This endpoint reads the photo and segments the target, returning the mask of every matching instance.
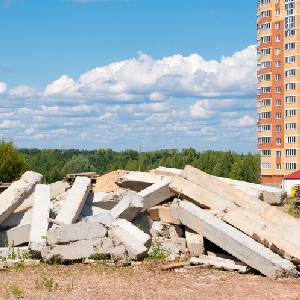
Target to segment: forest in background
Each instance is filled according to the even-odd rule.
[[[94,171],[101,175],[117,169],[121,169],[135,171],[139,170],[144,171],[153,169],[162,166],[176,168],[184,168],[185,165],[191,165],[213,175],[252,182],[259,183],[260,179],[260,157],[256,154],[241,154],[230,151],[211,151],[197,152],[194,148],[189,148],[180,150],[174,149],[166,149],[154,151],[141,152],[141,159],[139,151],[127,150],[117,152],[110,149],[84,150],[68,149],[69,150],[51,149],[16,149],[12,143],[3,141],[0,144],[0,181],[9,182],[17,178],[26,170],[32,170],[40,173],[45,176],[45,181],[49,183],[60,180],[68,173]]]

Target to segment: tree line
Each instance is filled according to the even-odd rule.
[[[139,153],[138,151],[128,150],[117,152],[110,149],[85,150],[71,149],[66,150],[58,149],[16,149],[12,143],[3,141],[0,144],[0,181],[6,182],[10,182],[16,179],[26,170],[32,170],[40,173],[45,176],[45,181],[50,183],[61,179],[68,173],[94,171],[101,175],[114,170],[121,169],[135,171],[139,170],[144,171],[153,169],[162,166],[176,168],[184,168],[185,165],[189,164],[206,172],[213,175],[218,176],[258,183],[260,182],[260,157],[256,154],[241,154],[230,151],[210,151],[198,152],[192,148],[179,150],[175,149],[166,149]]]

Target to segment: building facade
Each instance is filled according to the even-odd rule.
[[[257,137],[258,149],[261,155],[261,169],[262,183],[267,184],[280,184],[284,176],[297,170],[300,169],[300,0],[259,0],[257,10],[257,68],[257,76],[258,80],[257,93],[257,110],[258,114],[257,133]]]

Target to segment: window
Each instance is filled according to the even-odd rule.
[[[290,110],[285,110],[285,116],[288,117],[296,116],[296,109],[288,109]]]
[[[276,119],[281,119],[281,113],[280,112],[276,112]]]
[[[262,107],[270,106],[271,104],[271,99],[267,98],[268,99],[263,99],[259,101],[259,106]]]
[[[277,9],[275,11],[275,16],[280,16],[280,11],[281,10]]]
[[[296,56],[287,56],[289,57],[285,57],[285,63],[288,64],[294,63],[296,60]]]
[[[270,131],[271,129],[271,125],[269,124],[262,124],[258,126],[257,129],[258,132],[265,131]]]
[[[286,170],[296,170],[296,163],[286,163],[285,166],[286,166]]]
[[[285,123],[285,129],[288,130],[296,130],[296,123]]]
[[[285,156],[289,156],[288,157],[292,156],[296,156],[296,154],[297,150],[295,149],[285,149]]]
[[[276,170],[281,170],[281,164],[276,164]]]
[[[282,54],[281,53],[281,49],[280,48],[276,48],[275,50],[275,54],[278,55]]]
[[[271,48],[264,48],[260,50],[260,53],[263,57],[263,55],[270,55],[271,53]]]
[[[279,107],[281,106],[281,101],[282,100],[278,99],[276,101],[276,106]]]
[[[276,74],[275,77],[276,81],[280,81],[281,79],[281,75],[280,74]]]
[[[262,44],[265,43],[270,43],[271,41],[271,35],[265,35],[267,36],[262,36],[260,40],[260,41]]]
[[[288,96],[286,97],[285,98],[285,102],[288,103],[295,103],[296,101],[296,96]]]
[[[295,90],[296,88],[296,83],[292,82],[294,83],[289,83],[285,84],[285,89],[288,90]]]
[[[296,46],[295,42],[289,42],[291,43],[286,43],[285,46],[285,50],[287,51],[292,50],[296,48]]]
[[[265,112],[262,112],[258,114],[259,119],[270,119],[271,117],[271,112],[269,111]]]
[[[275,42],[280,42],[281,37],[279,36],[281,35],[276,35],[275,38]]]
[[[261,156],[268,157],[266,156],[271,156],[271,150],[261,150],[260,153],[261,151]]]
[[[281,125],[276,125],[276,130],[277,134],[279,132],[281,132]]]
[[[281,93],[281,87],[276,87],[275,90],[277,94]]]
[[[265,62],[261,62],[260,69],[270,68],[271,66],[271,61],[263,61]]]
[[[296,136],[290,136],[286,138],[286,143],[289,144],[295,144],[296,142]]]
[[[281,157],[281,151],[276,151],[276,157],[279,158]]]
[[[259,137],[258,140],[258,144],[271,144],[271,142],[272,138],[270,137]]]
[[[285,77],[289,77],[296,76],[296,69],[289,69],[291,70],[286,70],[285,73]]]
[[[275,25],[275,29],[280,29],[280,22],[276,22]]]
[[[276,61],[275,64],[276,67],[280,67],[281,66],[281,62],[280,61]]]
[[[276,145],[281,145],[281,138],[276,138]]]
[[[266,162],[268,163],[263,162],[261,165],[261,168],[264,169],[271,169],[272,167],[272,163]]]

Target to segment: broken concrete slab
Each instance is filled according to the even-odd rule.
[[[113,241],[109,238],[105,237],[101,238],[89,240],[82,240],[65,244],[59,245],[61,244],[50,246],[46,246],[42,251],[42,257],[44,261],[48,261],[52,259],[56,259],[64,261],[73,260],[79,260],[90,257],[93,255],[110,255],[110,253],[114,248]]]
[[[64,244],[81,240],[89,240],[101,238],[105,237],[107,233],[107,230],[105,226],[99,223],[79,222],[79,223],[63,225],[58,227],[49,229],[47,236],[47,244],[49,245],[60,244]]]
[[[129,220],[127,221],[132,221],[143,209],[144,205],[144,201],[143,197],[134,192],[128,191],[122,195],[122,198],[116,206],[110,211],[113,218],[115,219],[119,218]]]
[[[123,188],[126,188],[134,191],[139,192],[145,189],[151,185],[155,183],[157,183],[166,178],[168,178],[168,176],[155,175],[155,174],[147,172],[127,172],[116,178],[116,179],[115,183],[119,186]]]
[[[55,182],[50,184],[50,194],[51,200],[55,199],[56,198],[60,195],[66,192],[70,187],[69,183],[65,181],[57,181]]]
[[[40,182],[43,176],[41,174],[31,171],[27,171],[22,175],[20,179],[12,183],[5,191],[0,194],[0,204],[1,202],[0,211],[0,226],[14,211],[32,192],[36,184]]]
[[[289,261],[274,253],[269,249],[260,244],[238,230],[215,217],[214,217],[195,205],[186,201],[174,200],[171,206],[171,213],[175,218],[179,218],[182,223],[193,230],[200,233],[209,240],[234,256],[265,275],[272,278],[287,277],[297,277],[298,275],[295,266]]]
[[[144,207],[142,207],[146,210],[159,204],[175,196],[175,194],[171,191],[169,187],[171,180],[172,179],[168,177],[163,179],[156,183],[155,183],[137,194],[144,198]]]
[[[34,189],[33,192],[22,202],[20,206],[17,207],[14,211],[14,213],[23,213],[31,209],[32,209],[34,196]]]
[[[147,212],[143,212],[139,214],[130,222],[134,225],[140,229],[144,232],[148,234],[150,234],[151,229],[153,221],[152,220],[149,216]]]
[[[145,233],[131,223],[124,219],[120,219],[113,222],[112,227],[109,231],[109,237],[111,237],[116,244],[120,243],[124,245],[127,251],[130,258],[137,260],[145,257],[149,249],[151,243],[151,239],[149,235]]]
[[[28,243],[29,241],[30,227],[32,226],[29,224],[21,226],[15,227],[6,231],[1,231],[0,234],[0,246],[3,247],[10,246],[12,247],[17,246]]]
[[[230,271],[237,271],[240,273],[246,273],[247,271],[247,266],[240,264],[239,264],[233,260],[221,258],[222,257],[217,257],[202,255],[198,256],[200,257],[191,257],[190,261],[191,265],[201,265],[205,267],[213,267],[219,269]]]
[[[148,211],[150,218],[154,221],[160,221],[166,223],[172,224],[179,225],[181,224],[179,220],[172,217],[170,211],[170,207],[168,206],[157,206],[150,208]]]
[[[0,230],[7,230],[12,228],[18,226],[29,224],[31,224],[32,214],[32,209],[29,210],[25,212],[23,212],[15,213],[15,212],[8,217],[0,226]]]
[[[79,221],[86,217],[94,216],[102,213],[106,211],[108,211],[104,209],[99,207],[92,206],[87,204],[85,204],[82,209],[79,217],[77,221]]]
[[[29,238],[29,247],[31,251],[36,252],[40,252],[42,248],[46,245],[46,240],[47,232],[49,225],[50,201],[50,185],[37,184],[35,188],[34,195],[34,200],[33,204],[32,215],[31,228]]]
[[[63,203],[61,209],[58,214],[56,218],[57,221],[66,224],[71,224],[75,222],[78,218],[86,200],[91,188],[91,179],[87,177],[76,177],[76,178],[72,187],[68,192],[66,200]]]
[[[104,209],[109,210],[116,206],[123,197],[127,190],[121,189],[119,189],[114,192],[107,193],[103,192],[99,192],[91,193],[88,198],[86,203],[93,206],[99,207]]]
[[[91,223],[95,222],[100,223],[108,227],[110,227],[115,220],[110,213],[110,211],[102,209],[101,208],[101,212],[92,216],[81,217],[80,216],[79,221],[85,222],[89,222]]]
[[[187,227],[185,231],[185,235],[187,246],[187,247],[191,256],[199,256],[203,254],[204,254],[205,250],[204,244],[203,235],[200,234],[188,228]]]

